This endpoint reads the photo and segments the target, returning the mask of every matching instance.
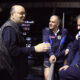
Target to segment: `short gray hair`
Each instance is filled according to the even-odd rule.
[[[49,18],[56,16],[54,17],[57,17],[59,25],[61,22],[61,20],[59,16],[57,15],[53,15]]]

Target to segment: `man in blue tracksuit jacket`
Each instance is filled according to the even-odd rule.
[[[60,80],[80,80],[80,58],[78,55],[77,59],[79,57],[78,61],[76,61],[78,62],[73,65],[70,65],[73,60],[75,55],[77,52],[78,50],[80,56],[80,31],[79,31],[77,35],[76,34],[76,39],[74,41],[73,46],[70,51],[67,61],[67,65],[64,66],[59,69],[59,72]],[[80,30],[80,14],[79,16],[78,14],[77,19],[77,25],[78,25],[77,29]]]
[[[58,16],[56,15],[54,15],[50,17],[49,26],[49,28],[45,28],[43,31],[43,42],[48,43],[48,41],[51,45],[51,50],[45,54],[44,59],[44,74],[45,80],[48,80],[48,75],[50,67],[50,65],[52,62],[52,61],[56,62],[55,65],[55,73],[57,73],[58,69],[63,65],[65,57],[64,58],[65,54],[65,50],[66,48],[66,52],[67,54],[70,47],[71,44],[70,43],[68,48],[67,45],[69,42],[71,37],[69,36],[68,35],[68,31],[65,29],[61,29],[59,28],[60,22],[60,20]],[[64,37],[65,39],[64,38],[63,42],[61,45],[61,41]]]

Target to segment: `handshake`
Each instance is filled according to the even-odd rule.
[[[51,50],[51,46],[50,43],[41,43],[39,44],[35,46],[34,45],[35,51],[36,52],[47,52],[50,48]]]

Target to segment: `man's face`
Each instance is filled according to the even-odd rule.
[[[77,21],[77,29],[80,30],[80,18],[78,18]]]
[[[56,27],[57,29],[59,25],[58,21],[58,18],[55,16],[54,16],[50,18],[49,25],[49,29],[54,30]]]
[[[16,7],[14,12],[12,16],[15,22],[15,23],[19,24],[23,23],[25,19],[25,14],[26,16],[25,11],[25,9],[23,7],[19,6],[17,7]]]

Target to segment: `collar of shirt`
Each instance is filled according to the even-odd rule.
[[[77,41],[80,37],[80,31],[79,31],[76,36]]]
[[[58,28],[57,32],[54,32],[55,36],[57,36],[57,35],[60,30]]]

